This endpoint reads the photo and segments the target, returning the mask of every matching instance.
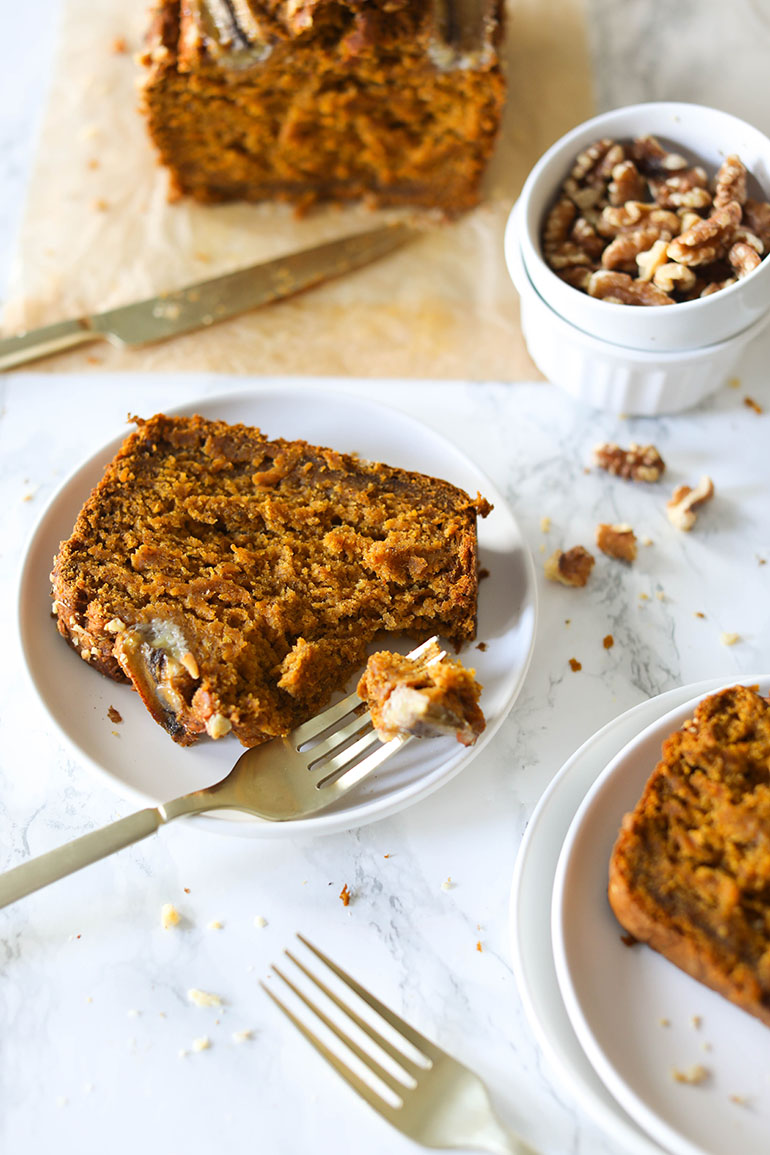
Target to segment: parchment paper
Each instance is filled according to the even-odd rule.
[[[368,267],[299,296],[187,336],[136,351],[94,344],[34,364],[35,370],[57,372],[98,370],[209,371],[266,376],[302,374],[510,381],[539,378],[521,339],[517,298],[502,258],[506,217],[533,162],[558,136],[593,112],[583,0],[510,0],[506,52],[509,92],[502,133],[487,178],[484,204],[456,223],[436,227],[429,235]],[[120,305],[376,224],[394,215],[360,208],[324,209],[298,220],[288,206],[199,206],[187,201],[168,203],[166,174],[157,164],[137,104],[138,53],[146,27],[148,0],[108,4],[95,0],[64,0],[58,53],[4,315],[4,334]]]

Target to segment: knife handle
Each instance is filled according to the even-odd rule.
[[[61,322],[30,330],[19,335],[0,340],[0,371],[8,370],[31,361],[52,355],[77,345],[101,339],[102,334],[91,329],[84,320]]]

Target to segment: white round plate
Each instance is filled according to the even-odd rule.
[[[439,434],[401,412],[352,396],[304,390],[286,385],[206,398],[172,411],[260,426],[267,435],[307,441],[451,480],[474,496],[478,490],[496,507],[479,525],[479,558],[489,576],[480,582],[478,636],[486,649],[469,648],[466,657],[484,688],[481,702],[488,726],[475,746],[466,749],[451,738],[412,743],[327,811],[290,823],[272,823],[227,811],[195,820],[216,831],[266,837],[329,832],[356,827],[391,814],[427,796],[465,767],[493,736],[519,693],[531,655],[536,624],[536,591],[533,564],[517,524],[502,495],[471,460]],[[124,795],[142,804],[163,802],[221,780],[244,749],[234,738],[204,741],[191,748],[180,748],[151,718],[132,689],[100,676],[82,662],[59,635],[50,615],[50,568],[60,541],[69,535],[82,505],[127,434],[125,430],[77,469],[50,502],[30,540],[20,578],[19,621],[22,647],[35,688],[59,730],[85,764],[101,773]],[[107,715],[113,706],[124,720],[116,726]]]
[[[575,815],[557,863],[553,887],[552,936],[556,974],[566,1010],[579,1041],[599,1077],[626,1112],[662,1146],[676,1155],[766,1155],[770,1130],[770,1084],[767,1059],[770,1037],[767,1027],[687,975],[648,947],[623,945],[621,928],[612,913],[606,896],[609,858],[624,814],[635,806],[660,756],[662,741],[684,723],[704,696],[700,691],[643,729],[612,760],[588,793]],[[770,691],[770,676],[734,681],[759,684],[763,693]],[[676,1074],[689,1078],[699,1067],[705,1075],[702,1082],[681,1081]]]
[[[618,1155],[660,1155],[660,1148],[645,1136],[607,1090],[586,1057],[570,1021],[560,991],[555,970],[550,922],[550,906],[557,863],[568,829],[585,795],[612,758],[640,731],[674,707],[690,699],[696,693],[706,693],[723,683],[713,679],[692,686],[679,687],[642,702],[612,720],[583,744],[560,769],[540,799],[527,826],[516,859],[511,890],[510,913],[510,940],[515,976],[527,1017],[539,1044],[557,1079],[571,1091],[578,1102],[618,1144]]]

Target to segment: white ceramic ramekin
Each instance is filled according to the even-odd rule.
[[[584,332],[561,317],[543,300],[527,274],[521,252],[521,213],[518,205],[509,218],[505,236],[505,256],[508,269],[520,297],[522,331],[530,356],[547,379],[576,398],[594,407],[617,414],[648,416],[679,412],[695,405],[724,385],[746,346],[767,326],[770,316],[767,312],[741,333],[721,342],[683,351],[663,352],[629,349]],[[679,307],[670,306],[662,310],[650,308],[647,312],[665,312]],[[642,309],[624,306],[634,313]]]
[[[521,212],[520,247],[527,274],[542,299],[567,322],[592,336],[637,350],[658,351],[692,350],[724,341],[756,324],[770,311],[770,257],[762,261],[757,269],[733,285],[707,297],[663,307],[634,307],[595,299],[562,281],[545,263],[540,249],[540,234],[544,217],[580,151],[604,136],[620,141],[651,134],[671,149],[704,166],[712,177],[727,155],[738,154],[751,175],[750,196],[770,201],[770,139],[749,124],[723,111],[687,103],[653,102],[611,110],[580,125],[558,140],[540,159],[527,178],[518,202]]]

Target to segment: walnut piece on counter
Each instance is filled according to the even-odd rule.
[[[601,551],[610,557],[630,563],[636,559],[637,553],[637,538],[631,526],[625,523],[619,524],[600,523],[597,527],[596,534],[596,544]]]
[[[691,530],[697,518],[697,511],[702,505],[713,497],[715,491],[712,479],[705,475],[694,489],[686,485],[677,486],[666,506],[669,521],[677,528],[684,531]]]
[[[622,448],[616,444],[608,442],[598,445],[594,450],[594,460],[597,466],[614,475],[635,481],[652,482],[659,480],[665,469],[665,464],[655,445],[642,446],[634,442],[630,442],[629,449]]]
[[[545,563],[544,570],[547,579],[572,587],[585,587],[595,563],[595,558],[580,544],[566,551],[555,551]]]

